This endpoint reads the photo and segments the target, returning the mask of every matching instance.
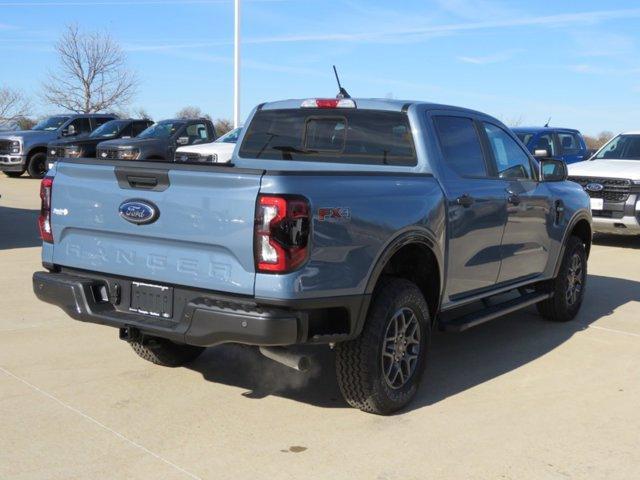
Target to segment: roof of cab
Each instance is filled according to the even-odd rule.
[[[430,110],[447,110],[464,111],[478,115],[490,116],[484,113],[460,107],[420,101],[390,99],[370,98],[352,98],[356,105],[357,109],[392,111],[404,111],[413,105],[424,105]],[[302,99],[289,99],[265,103],[258,107],[259,110],[296,109],[301,108],[302,102],[311,98],[304,98]],[[313,98],[325,98],[323,97],[310,97]]]
[[[511,130],[515,132],[530,133],[537,133],[545,131],[564,131],[571,132],[580,133],[579,130],[570,128],[560,127],[530,126],[532,127],[513,127]]]

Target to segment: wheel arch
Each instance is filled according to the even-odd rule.
[[[372,294],[382,277],[388,275],[407,279],[415,283],[422,292],[428,305],[432,321],[434,321],[440,306],[443,282],[443,267],[442,256],[438,253],[436,237],[430,232],[425,230],[409,230],[398,235],[389,243],[378,257],[370,275],[366,288],[366,294]]]
[[[576,236],[581,239],[585,247],[587,258],[589,257],[592,241],[593,232],[589,215],[584,212],[580,212],[573,217],[568,226],[563,237],[562,243],[556,263],[553,276],[557,276],[563,259],[568,239],[572,236]]]

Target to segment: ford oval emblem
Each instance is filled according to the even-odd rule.
[[[588,183],[585,188],[587,190],[593,192],[599,192],[603,190],[604,188],[605,187],[601,184],[597,183]]]
[[[143,225],[152,223],[158,219],[159,215],[159,211],[156,205],[146,200],[134,199],[130,199],[121,203],[119,207],[119,213],[121,217],[131,223],[139,225]]]

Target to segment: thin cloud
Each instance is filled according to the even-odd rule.
[[[497,52],[489,55],[481,56],[461,56],[457,59],[467,64],[468,63],[478,65],[482,65],[506,62],[512,59],[516,54],[521,52],[523,50],[507,50],[509,51]]]

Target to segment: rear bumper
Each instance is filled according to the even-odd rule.
[[[26,163],[26,156],[22,155],[6,154],[0,154],[0,171],[4,171],[15,172],[24,171]]]
[[[357,335],[368,306],[369,296],[354,296],[322,299],[300,300],[264,300],[226,295],[174,286],[174,319],[167,319],[129,312],[131,283],[129,279],[82,272],[36,272],[33,276],[33,290],[39,299],[62,308],[68,315],[77,320],[121,328],[138,329],[140,333],[169,339],[181,343],[200,346],[211,346],[223,343],[237,343],[266,346],[283,346],[304,343],[326,343],[346,340]],[[102,299],[99,290],[107,287],[108,301]]]

